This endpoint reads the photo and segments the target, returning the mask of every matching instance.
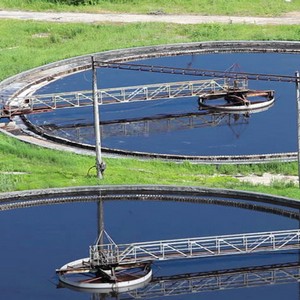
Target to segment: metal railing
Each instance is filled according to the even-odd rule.
[[[227,255],[246,254],[269,251],[280,251],[300,248],[300,229],[292,230],[268,232],[229,235],[206,237],[156,241],[150,242],[126,244],[122,245],[111,244],[103,245],[94,245],[90,247],[90,257],[92,265],[100,265],[121,264],[136,263],[148,261],[180,259],[208,257],[215,256]]]
[[[98,100],[99,104],[124,103],[139,101],[175,98],[190,97],[202,95],[208,93],[226,92],[229,87],[226,79],[219,79],[215,80],[205,80],[189,81],[162,83],[155,84],[101,89],[97,91]],[[60,93],[33,95],[10,98],[0,109],[0,117],[9,117],[18,114],[22,114],[45,111],[63,108],[73,108],[93,105],[93,93],[90,89],[85,91],[80,91]],[[241,80],[237,83],[239,89],[247,89],[247,80]]]

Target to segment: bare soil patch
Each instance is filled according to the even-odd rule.
[[[270,185],[275,182],[279,182],[290,183],[298,184],[298,176],[289,176],[285,175],[277,174],[264,173],[264,174],[260,176],[256,175],[241,176],[237,176],[236,178],[243,182],[248,182],[253,184],[257,184]]]

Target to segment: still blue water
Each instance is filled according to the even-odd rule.
[[[218,126],[203,126],[200,118],[194,118],[194,126],[190,126],[188,118],[170,122],[164,121],[154,121],[147,124],[139,123],[124,125],[110,125],[102,126],[102,146],[107,147],[135,151],[142,151],[169,154],[198,155],[232,155],[289,152],[295,152],[297,147],[296,98],[296,91],[295,84],[274,82],[249,81],[249,89],[271,89],[275,90],[276,101],[274,106],[263,112],[253,113],[249,117],[241,116],[237,119],[225,117]],[[296,70],[300,70],[300,56],[291,54],[265,53],[236,53],[234,54],[211,54],[168,57],[139,61],[145,64],[190,68],[199,68],[215,70],[227,70],[234,64],[239,66],[238,71],[254,73],[294,75]],[[164,100],[125,104],[104,105],[100,108],[101,120],[107,121],[123,118],[130,118],[161,115],[173,113],[198,112],[197,99],[193,98],[183,98],[178,100]],[[54,112],[28,116],[33,123],[42,126],[52,124],[64,127],[60,130],[51,129],[50,133],[81,143],[94,144],[93,126],[74,129],[68,129],[63,126],[78,124],[87,124],[92,125],[92,108],[87,108],[58,110]],[[201,77],[121,70],[103,69],[98,69],[98,88],[104,88],[177,81],[206,79]],[[91,90],[91,71],[85,71],[56,81],[42,88],[38,93],[50,93],[80,90]]]
[[[0,221],[1,249],[0,247],[1,259],[0,284],[1,298],[13,300],[22,299],[74,299],[92,299],[91,295],[70,290],[66,288],[56,289],[57,280],[55,273],[55,269],[70,261],[88,256],[88,247],[95,242],[97,235],[97,203],[81,203],[45,206],[7,211],[2,211]],[[211,205],[174,202],[132,201],[104,202],[106,229],[116,243],[125,243],[165,239],[192,237],[249,232],[291,229],[299,228],[299,221],[275,215],[243,209]],[[237,256],[222,258],[213,258],[155,263],[153,269],[156,276],[189,272],[198,272],[248,266],[255,266],[298,261],[299,255],[297,251],[290,253],[274,253],[245,256]],[[175,300],[182,299],[187,300],[200,298],[206,300],[229,299],[284,299],[295,300],[299,298],[299,283],[269,285],[253,288],[196,293],[170,297]]]

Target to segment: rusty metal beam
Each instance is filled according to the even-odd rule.
[[[274,74],[264,74],[244,72],[221,71],[217,70],[198,69],[184,68],[178,68],[165,66],[149,65],[142,64],[124,63],[109,62],[99,61],[95,61],[96,65],[99,67],[138,71],[152,72],[172,74],[182,75],[199,76],[204,76],[218,78],[242,79],[249,80],[272,81],[287,82],[296,82],[297,78],[294,76]]]

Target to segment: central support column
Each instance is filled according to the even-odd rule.
[[[104,228],[104,219],[103,204],[103,200],[100,198],[97,205],[98,211],[97,216],[98,214],[98,245],[103,245],[104,243],[104,233],[105,235]]]

